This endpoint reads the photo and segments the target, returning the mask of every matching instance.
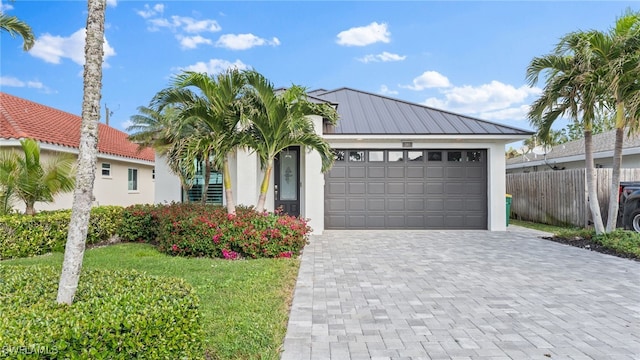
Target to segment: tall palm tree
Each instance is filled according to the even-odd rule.
[[[186,140],[192,138],[194,132],[192,127],[180,125],[178,114],[179,110],[177,107],[167,106],[161,111],[148,107],[141,106],[137,108],[139,113],[131,117],[132,125],[127,128],[127,131],[131,133],[129,140],[138,144],[140,148],[151,147],[155,150],[157,154],[164,156],[167,162],[169,168],[180,180],[183,191],[187,193],[192,186],[189,176],[188,169],[194,165],[185,162],[187,148]],[[186,202],[189,202],[189,197],[186,197]]]
[[[590,32],[589,44],[591,52],[603,65],[600,69],[603,82],[609,85],[603,94],[603,102],[609,103],[611,108],[615,109],[615,137],[613,161],[612,179],[609,196],[608,218],[606,228],[607,232],[613,231],[616,227],[618,208],[618,190],[620,178],[620,170],[622,159],[622,149],[625,128],[629,128],[632,133],[637,129],[637,117],[632,115],[638,111],[631,108],[636,104],[632,99],[638,96],[640,89],[637,79],[640,75],[638,64],[640,60],[640,13],[629,11],[617,19],[615,25],[606,33],[595,31]]]
[[[192,135],[187,138],[183,138],[183,144],[186,151],[186,157],[182,159],[187,162],[204,161],[205,167],[204,195],[208,185],[211,167],[222,171],[227,210],[229,214],[235,214],[235,205],[229,167],[229,157],[236,148],[242,145],[242,134],[239,124],[241,116],[240,100],[245,83],[245,78],[241,72],[236,69],[230,69],[222,73],[215,75],[187,71],[176,76],[171,87],[160,92],[155,96],[152,102],[158,109],[171,105],[179,107],[179,122],[192,129]],[[206,201],[206,194],[202,199]]]
[[[247,126],[247,145],[257,153],[264,171],[264,176],[261,184],[258,202],[256,207],[258,211],[264,211],[268,188],[275,157],[282,151],[291,146],[300,145],[315,150],[320,154],[322,162],[322,171],[327,171],[333,163],[333,157],[329,144],[320,136],[316,134],[313,124],[308,115],[319,115],[333,124],[337,123],[338,117],[334,108],[327,104],[315,104],[307,100],[306,89],[295,85],[281,92],[276,91],[272,83],[260,74],[254,71],[247,71],[245,74],[249,88],[245,96],[246,111],[243,115]]]
[[[41,162],[40,155],[40,147],[34,139],[25,139],[20,141],[22,149],[22,154],[16,151],[4,151],[0,153],[0,199],[1,203],[0,214],[10,211],[12,199],[21,199],[26,205],[25,214],[35,215],[35,202],[53,202],[55,194],[73,191],[75,180],[73,172],[75,161],[74,157],[62,155],[55,156],[47,162]]]
[[[31,27],[26,23],[14,16],[9,16],[5,14],[0,12],[0,29],[9,33],[10,36],[15,38],[18,34],[23,40],[23,50],[27,51],[31,49],[35,43],[35,38]]]
[[[97,159],[98,126],[100,115],[104,31],[106,0],[88,0],[88,9],[85,46],[85,61],[83,77],[84,84],[80,141],[78,160],[78,171],[73,201],[72,210],[57,297],[57,303],[71,305],[73,301],[77,288],[82,265],[88,229]]]
[[[588,35],[583,32],[574,32],[563,37],[553,53],[540,57],[534,58],[527,67],[526,78],[531,85],[535,85],[541,73],[546,73],[546,83],[541,95],[532,105],[528,115],[531,124],[538,129],[538,135],[542,138],[548,138],[552,126],[557,119],[565,115],[584,128],[585,143],[585,157],[587,177],[587,186],[590,208],[596,233],[601,234],[605,230],[601,215],[596,186],[596,176],[593,158],[592,135],[593,121],[599,105],[599,96],[602,92],[602,84],[598,79],[597,69],[602,64],[596,63],[588,50]]]

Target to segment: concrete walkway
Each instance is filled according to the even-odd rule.
[[[330,359],[607,359],[623,360],[640,359],[640,263],[538,239],[541,233],[510,225],[508,232],[468,231],[327,231],[323,236],[313,236],[303,255],[282,356],[284,360]]]

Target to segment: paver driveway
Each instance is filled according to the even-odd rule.
[[[327,231],[323,236],[313,236],[304,251],[282,356],[285,360],[329,359],[640,359],[640,263],[584,250],[539,239],[540,233],[511,226],[507,232],[472,231]]]

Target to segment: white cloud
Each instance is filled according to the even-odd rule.
[[[256,46],[260,46],[267,45],[276,46],[280,45],[279,39],[275,37],[270,40],[261,38],[253,34],[249,33],[247,34],[226,34],[221,36],[216,43],[216,46],[226,48],[232,50],[244,50],[249,49]]]
[[[177,69],[180,70],[202,72],[210,74],[215,74],[223,72],[231,68],[235,68],[239,70],[245,70],[250,68],[240,60],[237,60],[233,63],[226,60],[220,59],[212,59],[207,62],[198,62],[192,65]]]
[[[116,7],[117,5],[117,0],[107,0],[107,5],[109,6]]]
[[[32,56],[42,59],[46,62],[59,64],[62,58],[68,58],[80,65],[84,65],[85,30],[83,27],[68,37],[56,36],[46,33],[36,40],[34,46],[29,52]],[[105,66],[109,66],[106,63],[107,58],[116,54],[114,49],[110,46],[105,37],[103,46]]]
[[[389,89],[386,85],[381,85],[380,89],[378,93],[384,95],[396,95],[399,93],[398,91]]]
[[[404,56],[397,54],[390,53],[385,51],[379,54],[373,55],[375,54],[370,54],[358,59],[360,61],[365,63],[374,62],[383,62],[402,61],[406,59],[406,56]]]
[[[407,88],[413,90],[419,91],[430,88],[446,88],[451,86],[450,82],[447,77],[435,71],[426,71],[421,75],[413,79],[413,85],[405,85],[400,87]]]
[[[511,85],[494,80],[487,84],[483,84],[479,86],[472,86],[468,85],[451,87],[439,90],[443,96],[439,97],[432,97],[427,99],[424,104],[432,107],[469,115],[488,120],[524,120],[529,109],[528,103],[532,100],[531,97],[540,94],[541,89],[536,87],[532,88],[526,85],[523,85],[517,88]]]
[[[42,82],[30,80],[26,81],[21,80],[17,78],[9,76],[0,76],[0,86],[9,87],[22,87],[38,89],[43,90],[46,92],[50,92],[49,88],[45,86]]]
[[[149,23],[148,31],[158,31],[164,28],[174,31],[180,31],[188,33],[216,32],[221,30],[221,28],[217,21],[211,19],[197,20],[190,17],[175,16],[171,16],[170,19],[158,17],[159,18],[148,18],[147,22]]]
[[[156,5],[152,7],[147,4],[144,5],[144,10],[140,10],[136,11],[137,14],[142,17],[146,19],[150,18],[159,14],[162,14],[164,11],[164,5],[160,4],[156,4]]]
[[[13,6],[10,4],[2,3],[4,2],[0,1],[0,11],[4,13],[4,12],[9,11],[13,9]]]
[[[354,27],[341,32],[337,36],[337,42],[339,45],[350,46],[366,46],[377,42],[390,43],[390,33],[387,28],[387,24],[385,23],[378,24],[377,22],[373,22],[366,26],[358,27]]]
[[[188,37],[190,36],[186,36],[178,35],[176,37],[180,42],[181,47],[184,49],[193,49],[197,48],[198,45],[202,44],[206,44],[210,45],[212,44],[212,40],[203,37],[199,35]]]

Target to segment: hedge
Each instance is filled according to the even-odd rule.
[[[12,258],[34,256],[56,251],[63,251],[67,238],[68,226],[72,210],[61,210],[59,211],[48,211],[39,213],[33,216],[18,214],[0,216],[0,260]],[[123,208],[118,206],[102,206],[92,208],[91,213],[89,229],[87,236],[87,244],[94,244],[106,241],[116,235],[121,223]]]
[[[57,305],[56,298],[60,269],[47,266],[8,266],[0,264],[0,342],[0,359],[126,359],[135,358],[158,359],[203,359],[203,334],[198,313],[198,299],[193,289],[183,279],[148,276],[134,271],[85,270],[81,277],[73,306]]]
[[[290,257],[299,255],[301,251],[308,241],[308,234],[312,231],[305,219],[277,213],[257,212],[253,208],[238,206],[235,215],[229,215],[224,207],[211,205],[174,203],[166,205],[136,205],[125,209],[119,234],[124,241],[141,241],[156,245],[160,251],[172,255],[192,257],[213,257],[230,259],[245,258],[261,258]]]

